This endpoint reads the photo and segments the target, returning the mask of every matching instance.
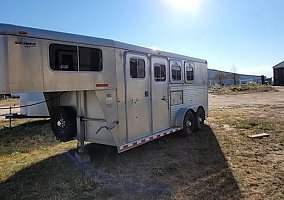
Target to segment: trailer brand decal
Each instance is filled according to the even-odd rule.
[[[34,42],[29,42],[23,39],[19,40],[17,40],[15,41],[15,45],[21,45],[25,47],[25,48],[29,48],[36,47],[36,43]]]

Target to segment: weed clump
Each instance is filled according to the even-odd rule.
[[[240,93],[247,93],[266,92],[272,92],[272,91],[276,92],[278,90],[273,87],[269,85],[251,84],[240,84],[238,85],[232,85],[228,86],[222,85],[216,85],[214,86],[209,89],[209,93],[223,95],[227,94],[232,95]]]

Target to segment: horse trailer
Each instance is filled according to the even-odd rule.
[[[119,153],[177,131],[182,134],[187,135],[203,126],[205,118],[208,114],[207,61],[190,57],[128,44],[112,40],[51,31],[5,24],[0,24],[0,93],[9,93],[42,92],[51,118],[51,128],[57,138],[62,141],[68,141],[77,136],[77,148],[79,153],[83,152],[85,143],[88,142],[116,146]]]

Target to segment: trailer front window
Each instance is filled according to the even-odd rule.
[[[50,44],[49,49],[50,64],[50,68],[53,70],[64,71],[102,71],[103,66],[102,57],[102,52],[100,49],[83,47],[74,46],[70,45],[56,44]],[[78,67],[78,63],[79,61],[79,65]],[[78,58],[79,55],[79,60]]]
[[[50,65],[51,69],[55,70],[66,71],[78,71],[78,63],[77,52],[77,48],[76,46],[57,44],[51,44],[49,47]]]
[[[135,58],[131,58],[130,61],[130,77],[133,78],[145,78],[145,61],[142,59]]]
[[[102,59],[102,52],[100,49],[81,47],[79,47],[79,71],[102,71],[103,66]]]
[[[161,64],[156,64],[154,67],[154,75],[155,81],[166,81],[166,69],[165,65]]]

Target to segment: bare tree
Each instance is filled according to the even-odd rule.
[[[234,66],[236,65],[233,65],[231,70],[232,70],[233,75],[234,85],[237,85],[237,72],[236,74],[237,70],[238,69]]]
[[[215,76],[218,84],[221,85],[223,85],[224,75],[224,73],[220,71],[218,71]]]

